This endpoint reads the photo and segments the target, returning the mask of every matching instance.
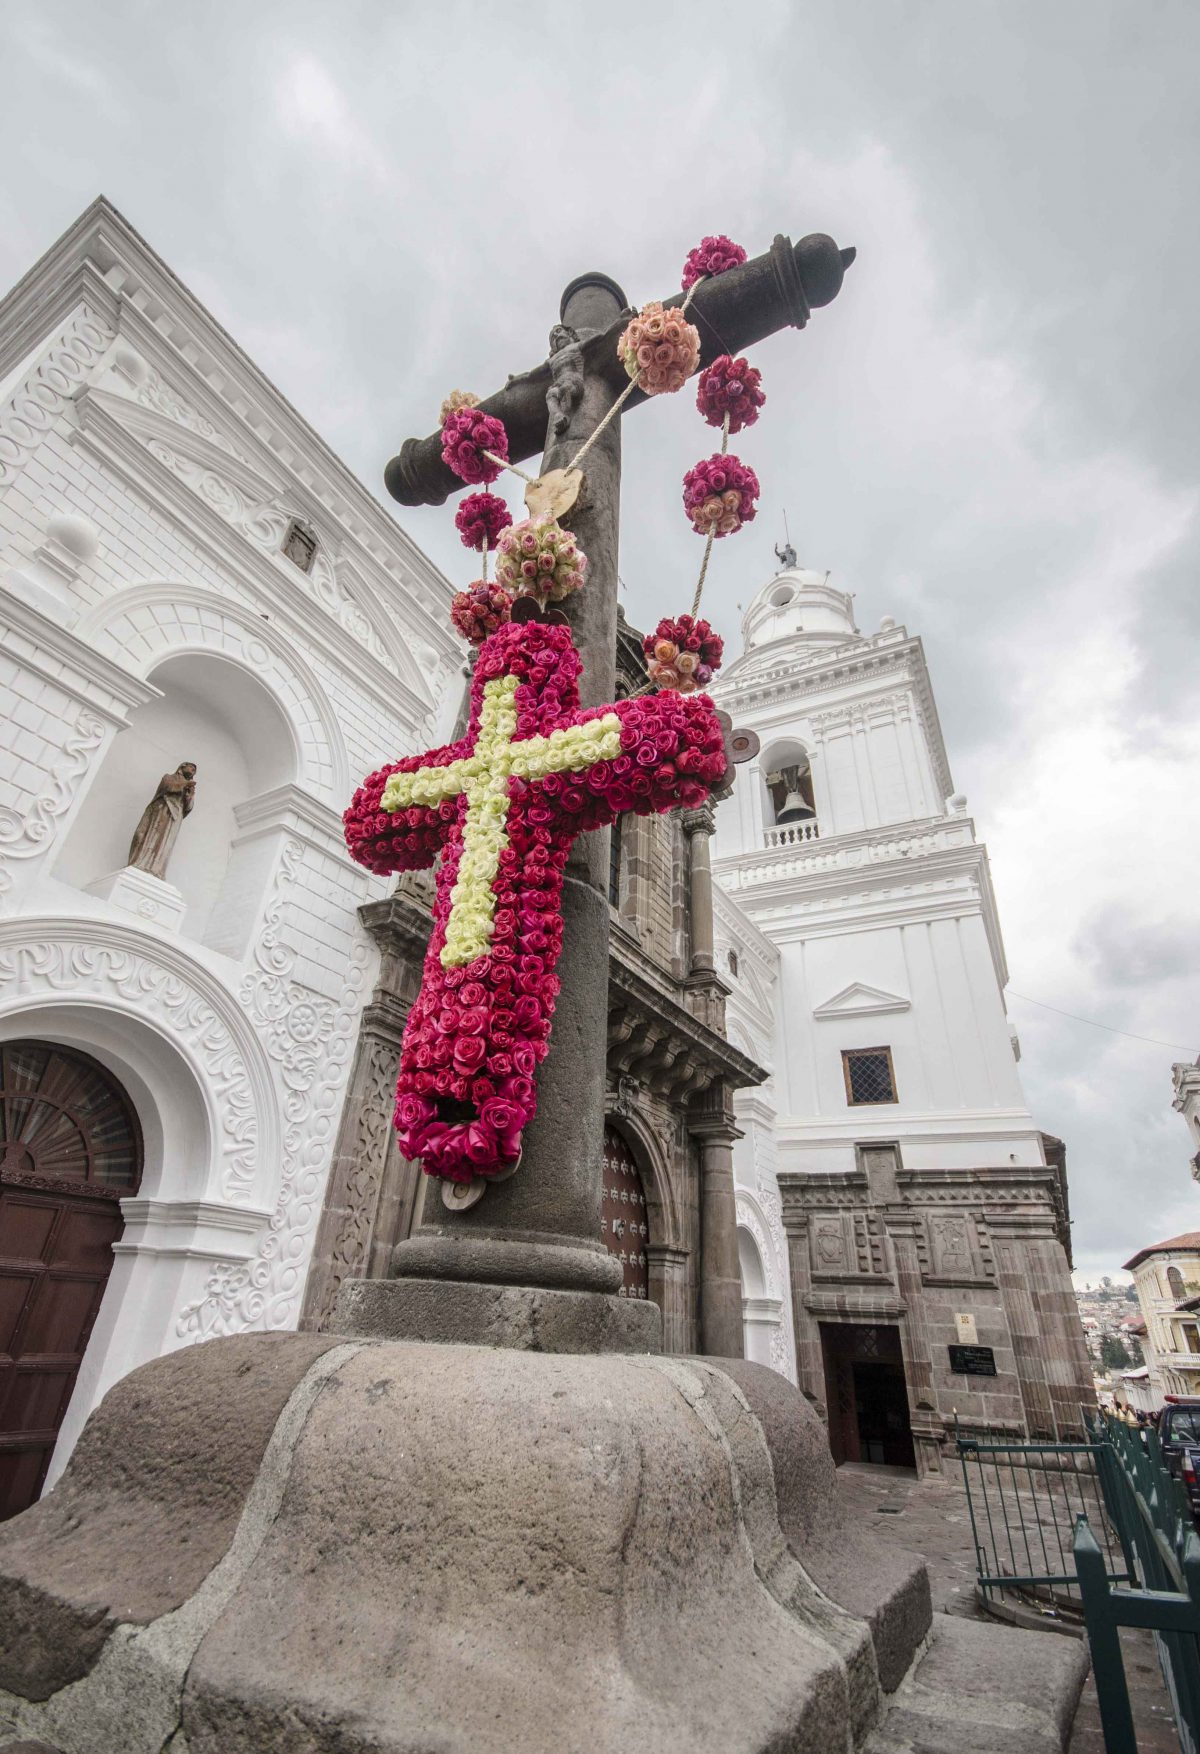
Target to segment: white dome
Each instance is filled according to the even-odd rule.
[[[841,644],[858,637],[854,616],[852,595],[833,588],[828,581],[828,575],[800,567],[788,567],[776,574],[756,595],[742,619],[745,652],[785,639],[795,640],[801,646],[819,648]]]

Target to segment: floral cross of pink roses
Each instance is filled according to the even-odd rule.
[[[430,865],[440,851],[432,933],[420,993],[410,1013],[402,1045],[395,1118],[401,1149],[431,1174],[458,1181],[508,1172],[521,1152],[522,1130],[536,1113],[536,1069],[546,1055],[559,982],[555,970],[562,939],[561,892],[568,851],[577,832],[611,823],[623,812],[643,814],[702,803],[727,770],[722,728],[710,699],[702,694],[659,693],[579,711],[580,658],[566,626],[527,622],[500,626],[480,646],[474,674],[468,732],[458,743],[385,766],[362,784],[345,816],[346,842],[355,860],[380,875]]]

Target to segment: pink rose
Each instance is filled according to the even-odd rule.
[[[453,1061],[456,1068],[465,1073],[474,1072],[483,1062],[488,1048],[481,1034],[456,1037],[453,1046]]]

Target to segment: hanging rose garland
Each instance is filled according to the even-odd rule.
[[[696,464],[684,475],[683,502],[693,527],[699,534],[722,537],[735,532],[755,517],[760,485],[756,473],[732,454],[716,454]]]
[[[572,532],[563,529],[554,518],[544,517],[524,520],[503,530],[498,537],[496,570],[497,580],[516,596],[531,596],[542,604],[559,602],[579,589],[585,581],[587,561]]]
[[[728,419],[728,433],[734,434],[755,423],[766,398],[761,388],[761,373],[744,358],[733,359],[726,353],[715,359],[698,377],[697,408],[709,425],[722,429]]]
[[[680,390],[699,362],[701,347],[699,332],[679,310],[652,301],[630,320],[618,343],[618,354],[630,379],[647,396]]]
[[[512,603],[511,595],[500,585],[481,580],[455,595],[451,604],[451,620],[457,631],[471,644],[478,645],[499,627],[510,620]]]
[[[480,398],[472,392],[455,389],[442,402],[439,413],[439,423],[443,426],[451,415],[461,410],[478,406]]]
[[[702,279],[718,275],[744,263],[747,258],[746,250],[723,235],[704,237],[701,243],[690,252],[685,260],[682,276],[682,288],[685,292]]]
[[[723,656],[723,639],[714,633],[708,621],[685,614],[676,619],[662,618],[653,633],[645,635],[643,646],[651,678],[661,689],[689,693],[706,686],[721,664]]]
[[[462,406],[448,414],[441,428],[443,462],[467,484],[489,484],[496,480],[508,458],[508,439],[503,423],[496,417],[487,414],[474,405]]]
[[[455,516],[455,523],[464,546],[478,552],[486,546],[489,550],[494,549],[501,531],[512,524],[512,515],[506,503],[497,496],[486,491],[465,496],[458,506]]]

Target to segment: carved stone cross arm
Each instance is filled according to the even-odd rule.
[[[811,310],[829,303],[839,292],[845,270],[855,258],[854,249],[840,249],[826,234],[811,234],[793,246],[787,237],[778,235],[769,251],[697,286],[688,314],[702,336],[701,369],[722,353],[736,353],[786,326],[804,327]],[[510,378],[505,387],[482,402],[483,410],[501,419],[507,432],[510,458],[517,463],[543,452],[547,438],[547,394],[552,379],[548,361]],[[441,504],[463,485],[442,460],[440,432],[423,439],[408,439],[385,469],[385,483],[392,496],[403,505]],[[589,378],[598,377],[610,385],[613,401],[629,383],[616,349],[627,315],[625,311],[605,330],[581,340],[583,366]],[[626,405],[627,409],[648,399],[636,390]],[[685,295],[679,293],[663,301],[666,306],[680,306]]]

